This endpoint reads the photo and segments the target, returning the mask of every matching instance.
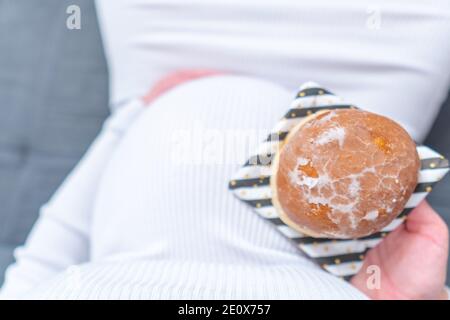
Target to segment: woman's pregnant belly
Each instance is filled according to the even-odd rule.
[[[234,197],[227,189],[229,179],[282,115],[288,106],[292,95],[281,87],[261,80],[234,76],[215,76],[192,81],[169,91],[153,103],[129,130],[105,170],[99,191],[94,216],[92,235],[92,254],[94,259],[117,254],[145,254],[152,257],[169,257],[179,259],[196,259],[202,261],[225,261],[258,262],[262,260],[276,262],[280,259],[298,259],[299,255],[294,246],[274,229]]]
[[[91,263],[81,268],[81,279],[97,279],[95,283],[110,275],[104,282],[111,286],[138,283],[143,295],[153,298],[189,297],[206,298],[253,298],[362,297],[357,291],[342,281],[326,273],[302,256],[291,242],[232,195],[227,188],[229,179],[282,115],[289,105],[292,95],[281,87],[261,80],[235,76],[215,76],[185,83],[168,92],[153,103],[129,129],[106,168],[99,189],[93,217]]]
[[[31,298],[77,299],[329,299],[363,298],[362,294],[345,282],[326,273],[300,255],[296,248],[270,225],[235,198],[227,189],[229,179],[247,157],[250,149],[256,146],[289,105],[291,94],[276,85],[258,80],[233,76],[215,76],[183,84],[157,99],[129,129],[104,170],[93,215],[91,235],[91,261],[83,265],[73,266],[33,292]]]

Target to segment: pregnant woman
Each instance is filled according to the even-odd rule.
[[[110,71],[111,104],[112,114],[88,152],[45,207],[25,245],[16,252],[17,262],[8,269],[1,298],[199,299],[208,298],[239,299],[365,299],[447,299],[444,285],[448,250],[448,227],[425,201],[411,213],[406,222],[370,251],[361,270],[349,283],[328,274],[302,256],[290,242],[228,192],[227,183],[255,146],[285,111],[297,86],[306,80],[314,80],[367,110],[388,116],[401,124],[417,142],[423,140],[432,124],[450,85],[450,3],[446,0],[419,1],[389,0],[374,1],[348,0],[339,3],[329,0],[308,1],[288,0],[211,1],[151,0],[98,0],[97,5]],[[381,269],[380,288],[367,287],[367,266],[377,265]]]

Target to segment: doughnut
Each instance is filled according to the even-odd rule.
[[[339,109],[335,110],[324,110],[307,117],[293,128],[282,143],[273,161],[270,185],[272,192],[272,201],[282,221],[294,229],[306,235],[319,238],[350,239],[364,237],[379,231],[399,215],[417,185],[420,162],[415,143],[409,135],[399,124],[383,116],[357,109]]]

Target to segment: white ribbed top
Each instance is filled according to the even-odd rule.
[[[115,103],[143,94],[166,74],[182,69],[213,69],[254,76],[270,80],[294,91],[299,84],[312,80],[317,82],[360,107],[386,115],[402,124],[418,142],[422,140],[431,126],[440,106],[447,95],[450,83],[450,1],[446,0],[313,0],[105,0],[96,0],[111,78],[111,101]]]
[[[25,248],[18,252],[19,263],[9,270],[4,295],[11,296],[29,292],[33,298],[125,298],[168,298],[201,299],[205,298],[250,299],[365,298],[357,290],[345,282],[326,273],[301,255],[294,244],[235,197],[227,188],[229,179],[253,151],[288,107],[292,94],[278,86],[261,80],[234,76],[216,76],[186,83],[174,89],[156,101],[137,117],[109,157],[105,149],[105,138],[123,130],[123,119],[130,123],[127,110],[136,109],[136,103],[122,107],[99,138],[88,156],[47,207]],[[88,192],[95,195],[91,208],[80,213],[80,200],[72,196],[86,189],[79,178],[91,179],[100,173],[99,183],[89,183],[99,187]],[[110,158],[102,165],[99,158]],[[69,265],[78,265],[62,272]]]

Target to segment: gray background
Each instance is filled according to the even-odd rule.
[[[3,280],[4,269],[13,261],[12,250],[23,242],[37,217],[39,207],[48,200],[50,196],[82,155],[98,132],[103,121],[108,114],[107,101],[108,92],[106,64],[96,18],[93,0],[0,0],[0,286]],[[450,155],[450,101],[447,101],[426,143],[448,156]],[[450,224],[450,176],[445,181],[439,184],[429,198],[433,206]],[[66,7],[72,4],[78,4],[82,10],[82,30],[68,30],[65,26],[67,16]]]

